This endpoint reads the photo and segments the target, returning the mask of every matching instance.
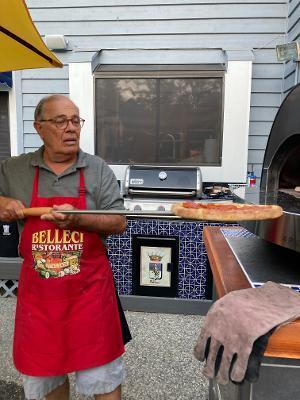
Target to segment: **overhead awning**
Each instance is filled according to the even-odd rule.
[[[24,0],[1,0],[0,27],[0,72],[15,70],[37,68],[41,68],[62,67],[63,65],[47,47],[43,41],[32,20]]]
[[[12,86],[12,73],[10,72],[0,72],[0,87],[3,86],[4,88],[7,87],[11,88]]]

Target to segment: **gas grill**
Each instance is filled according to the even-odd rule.
[[[172,204],[187,200],[205,202],[216,201],[215,193],[211,197],[208,192],[204,193],[203,189],[202,176],[200,167],[167,166],[139,165],[131,165],[126,169],[124,187],[124,204],[126,209],[132,211],[170,211]],[[216,199],[222,201],[225,197],[221,195]]]

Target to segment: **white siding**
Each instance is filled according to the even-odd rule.
[[[289,35],[294,35],[294,39],[300,36],[299,17],[300,13],[299,0],[293,0],[288,4],[288,0],[205,0],[54,0],[46,2],[41,0],[26,0],[33,20],[41,34],[64,34],[69,41],[72,50],[56,54],[66,65],[65,69],[23,71],[22,78],[24,132],[24,145],[26,152],[39,144],[32,128],[33,109],[37,101],[45,94],[59,92],[68,94],[68,62],[89,62],[97,51],[101,49],[100,62],[104,64],[189,64],[225,62],[223,50],[253,50],[254,55],[249,138],[249,163],[253,165],[259,177],[265,146],[273,119],[282,100],[284,65],[277,62],[275,51],[275,46],[286,42],[288,6],[289,8]]]

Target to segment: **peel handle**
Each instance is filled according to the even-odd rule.
[[[49,213],[51,212],[52,208],[50,207],[35,207],[31,208],[25,208],[21,210],[24,218],[33,216],[34,217],[39,217],[44,214]]]

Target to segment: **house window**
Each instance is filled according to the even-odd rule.
[[[96,153],[102,157],[110,164],[163,164],[202,165],[221,166],[223,111],[223,71],[186,70],[172,71],[157,71],[153,65],[151,71],[117,71],[100,71],[95,77],[96,141]]]

